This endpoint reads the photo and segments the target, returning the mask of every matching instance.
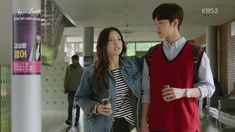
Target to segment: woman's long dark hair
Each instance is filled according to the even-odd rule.
[[[107,77],[108,75],[108,71],[109,61],[107,51],[107,47],[109,40],[109,35],[111,31],[115,31],[120,35],[122,43],[123,43],[123,47],[122,51],[120,55],[120,58],[126,55],[126,51],[127,49],[122,35],[119,29],[118,29],[114,27],[110,27],[103,29],[100,33],[97,42],[97,59],[95,63],[95,72],[94,74],[92,83],[93,87],[98,95],[101,96],[105,96],[106,93],[108,88],[108,81]]]

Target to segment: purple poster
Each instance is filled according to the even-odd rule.
[[[41,74],[41,31],[40,26],[41,28],[41,23],[40,14],[26,13],[21,13],[23,14],[15,13],[17,14],[13,14],[13,31],[12,54],[12,71],[14,75],[22,75],[29,74],[27,75],[36,74]]]

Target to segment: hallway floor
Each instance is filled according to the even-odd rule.
[[[67,115],[66,111],[45,111],[47,112],[43,112],[42,121],[42,132],[84,132],[83,127],[83,123],[82,118],[83,120],[83,114],[81,110],[81,116],[80,118],[78,127],[72,126],[72,127],[65,124],[65,122]],[[235,128],[227,127],[229,126],[223,126],[223,124],[221,129],[220,130],[220,125],[216,124],[214,120],[212,121],[207,118],[202,120],[202,131],[200,132],[235,132]],[[73,112],[74,114],[76,113],[74,112]],[[133,132],[135,132],[134,130]]]
[[[42,117],[42,132],[83,132],[83,128],[79,127],[82,126],[83,126],[82,121],[82,117],[83,115],[81,110],[81,116],[79,120],[79,124],[78,127],[72,126],[72,127],[65,124],[65,121],[67,117],[67,115],[66,111],[45,111],[47,112],[43,112]]]

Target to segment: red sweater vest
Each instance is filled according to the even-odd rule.
[[[200,132],[200,125],[198,109],[198,103],[197,99],[193,98],[183,98],[169,102],[164,101],[161,94],[162,86],[165,85],[170,85],[171,87],[182,88],[192,88],[194,80],[193,71],[194,66],[193,57],[193,46],[191,43],[187,43],[182,49],[175,59],[171,61],[168,60],[164,53],[163,49],[162,44],[157,45],[152,54],[152,61],[150,65],[150,88],[151,98],[149,110],[148,115],[148,120],[149,126],[151,131],[172,132]]]

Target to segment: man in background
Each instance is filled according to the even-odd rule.
[[[80,83],[80,80],[83,72],[83,68],[81,66],[78,62],[79,61],[79,57],[78,55],[74,55],[70,58],[72,59],[72,64],[69,65],[66,69],[66,71],[64,83],[64,93],[67,94],[68,94],[68,117],[66,121],[64,122],[68,125],[72,125],[72,113],[74,102],[74,96],[77,89]],[[80,113],[80,108],[77,104],[76,106],[76,111],[75,126],[79,125],[78,124]]]

